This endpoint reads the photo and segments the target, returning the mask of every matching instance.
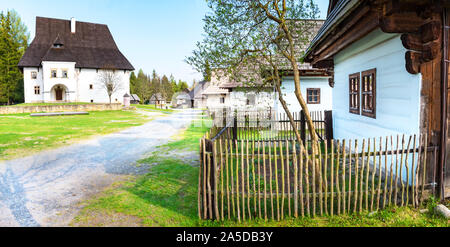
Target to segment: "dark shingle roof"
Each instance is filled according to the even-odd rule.
[[[20,68],[27,67],[39,67],[42,61],[57,61],[76,62],[76,68],[88,68],[99,69],[104,68],[115,69],[134,70],[134,68],[118,48],[107,26],[102,24],[98,24],[82,22],[76,22],[76,32],[71,34],[71,24],[70,20],[66,20],[38,17],[36,19],[36,35],[33,41],[28,48],[18,65]],[[63,47],[57,47],[53,45],[57,43]]]

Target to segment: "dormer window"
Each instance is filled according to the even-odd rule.
[[[61,48],[64,46],[61,44],[55,44],[54,43],[53,48]]]
[[[51,78],[57,78],[57,70],[56,69],[52,69],[51,72]]]

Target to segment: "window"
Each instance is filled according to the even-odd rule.
[[[350,113],[356,114],[360,115],[360,92],[359,88],[360,82],[360,73],[356,73],[349,76],[349,103]]]
[[[307,104],[320,104],[321,98],[321,94],[320,96],[321,90],[318,88],[308,88],[307,91]]]
[[[376,69],[372,69],[372,70],[365,71],[361,73],[362,82],[361,89],[361,97],[362,115],[367,117],[376,118]]]
[[[37,79],[37,72],[33,71],[32,73],[31,71],[31,79]]]
[[[93,90],[93,84],[90,84],[89,87],[90,90]]]
[[[52,69],[51,72],[51,78],[56,78],[57,76],[57,70],[56,69]]]
[[[40,86],[35,86],[34,89],[35,95],[40,95]]]
[[[247,96],[247,105],[255,105],[256,98],[255,95],[250,94],[250,95]]]
[[[62,73],[62,78],[68,78],[68,71],[67,70],[63,70]]]
[[[223,95],[220,99],[220,103],[223,104],[225,104],[225,98]]]

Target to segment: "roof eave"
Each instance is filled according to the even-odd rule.
[[[331,12],[326,21],[322,27],[305,52],[303,58],[305,62],[312,62],[308,57],[310,56],[312,51],[316,48],[318,44],[326,38],[332,30],[346,18],[355,8],[362,2],[358,0],[344,0],[339,2],[332,12]]]

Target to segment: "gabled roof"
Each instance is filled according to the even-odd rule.
[[[203,97],[202,95],[205,89],[206,90],[208,88],[211,83],[207,81],[202,81],[195,85],[194,89],[190,91],[189,95],[191,98],[192,99],[201,99]]]
[[[138,95],[136,94],[131,94],[131,96],[132,100],[136,101],[140,101],[140,99]]]
[[[19,68],[28,67],[40,67],[43,60],[45,61],[75,62],[77,68],[83,68],[102,69],[102,68],[126,70],[134,70],[134,68],[124,55],[119,50],[111,34],[109,29],[106,25],[83,22],[76,22],[76,32],[71,34],[71,21],[51,18],[36,17],[36,36],[26,51],[24,55],[18,64]],[[63,46],[54,46],[58,44]]]
[[[308,56],[313,48],[324,38],[329,34],[332,29],[342,21],[355,6],[359,5],[362,2],[358,0],[331,0],[329,10],[328,16],[325,22],[318,32],[319,33],[315,36],[306,52],[304,57]]]
[[[211,85],[201,94],[206,95],[217,95],[228,94],[229,92],[229,90],[228,89],[224,89],[220,87],[217,85]]]
[[[155,93],[157,94],[153,94],[150,99],[152,101],[156,100],[160,101],[164,100],[164,98],[161,93]]]

